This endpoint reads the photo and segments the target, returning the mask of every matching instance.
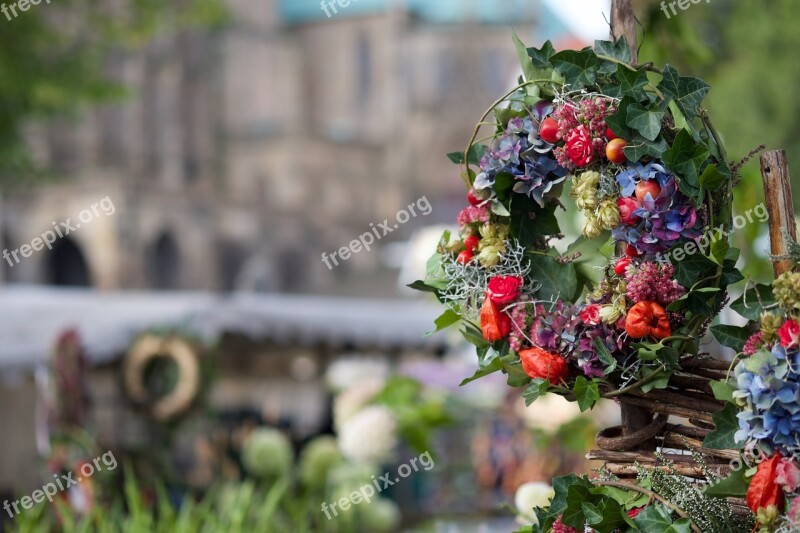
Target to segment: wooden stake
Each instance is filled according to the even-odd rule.
[[[785,255],[788,251],[788,246],[784,238],[783,229],[795,240],[797,239],[790,177],[784,149],[764,152],[760,159],[767,211],[769,215],[769,231],[772,255]],[[793,268],[790,260],[779,260],[773,262],[775,278]]]
[[[638,61],[636,21],[632,5],[632,0],[612,0],[611,11],[611,32],[612,36],[615,41],[624,35],[631,49],[632,63],[637,65]]]

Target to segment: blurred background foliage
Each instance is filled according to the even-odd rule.
[[[49,6],[42,4],[37,8],[18,13],[16,18],[9,9],[8,15],[0,15],[0,182],[5,188],[29,175],[47,176],[46,169],[35,168],[24,142],[24,125],[27,121],[74,114],[86,105],[123,99],[127,93],[126,88],[108,79],[106,70],[120,50],[144,45],[161,34],[183,28],[199,27],[212,28],[226,21],[226,11],[219,0],[181,0],[173,3],[160,0],[134,0],[122,2],[109,2],[105,0],[60,0]]]

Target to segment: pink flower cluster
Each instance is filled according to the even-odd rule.
[[[681,297],[686,293],[686,289],[673,279],[674,273],[674,267],[670,264],[660,264],[656,262],[646,261],[639,265],[630,267],[626,270],[625,275],[627,284],[626,297],[634,303],[643,302],[656,302],[662,306],[667,306]]]
[[[459,213],[457,217],[457,223],[462,228],[472,223],[484,223],[490,221],[490,212],[488,208],[484,206],[480,207],[468,206]]]
[[[511,331],[508,338],[510,349],[515,352],[521,351],[525,341],[524,333],[526,326],[527,313],[524,305],[515,305],[509,313],[511,319],[512,325]]]
[[[745,356],[749,356],[754,354],[764,345],[763,335],[760,331],[748,338],[744,346],[742,351]]]
[[[568,141],[568,145],[555,148],[554,154],[559,164],[563,167],[571,170],[577,167],[574,158],[569,156],[569,140],[576,138],[576,132],[580,132],[582,137],[586,137],[591,147],[591,152],[595,158],[605,157],[605,151],[608,140],[606,136],[607,126],[605,118],[616,112],[616,108],[611,101],[605,98],[598,97],[584,99],[576,104],[570,102],[562,104],[554,110],[553,116],[558,123],[559,129],[558,134],[559,138]]]

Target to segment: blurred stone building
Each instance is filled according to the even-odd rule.
[[[406,240],[416,227],[451,220],[463,203],[463,189],[444,153],[462,149],[479,114],[517,76],[517,60],[510,38],[510,23],[526,41],[540,40],[544,20],[548,34],[570,38],[551,13],[532,0],[452,0],[443,2],[355,0],[329,18],[316,0],[228,0],[231,21],[221,31],[192,30],[158,37],[141,50],[121,52],[108,59],[108,73],[131,88],[131,97],[122,103],[90,109],[77,118],[29,126],[30,145],[38,159],[56,171],[57,183],[14,192],[3,200],[0,237],[4,248],[14,251],[59,224],[107,196],[115,207],[113,215],[101,215],[17,264],[3,260],[6,282],[87,285],[103,289],[187,289],[345,293],[355,295],[393,295],[396,274],[381,247]],[[425,194],[434,212],[411,220],[380,242],[379,250],[357,254],[342,265],[329,271],[320,254],[336,250]]]

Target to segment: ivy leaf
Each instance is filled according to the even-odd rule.
[[[707,435],[703,443],[703,447],[714,449],[723,449],[736,448],[737,446],[734,435],[739,428],[736,416],[737,412],[736,406],[731,403],[727,403],[723,409],[712,416],[716,429]]]
[[[742,316],[750,320],[758,320],[761,313],[764,307],[770,306],[776,303],[771,286],[763,284],[758,284],[754,287],[749,289],[738,299],[730,307]]]
[[[551,501],[550,508],[550,515],[553,517],[560,515],[567,509],[567,499],[570,488],[577,485],[588,489],[594,486],[586,479],[573,474],[568,475],[559,477],[553,479],[552,486],[555,494]]]
[[[740,468],[734,471],[727,477],[715,484],[706,488],[704,492],[707,496],[722,498],[732,497],[735,498],[745,498],[750,483],[746,480],[745,472],[745,468]]]
[[[745,344],[752,334],[752,333],[747,327],[743,327],[728,325],[716,325],[711,327],[711,330],[717,340],[723,345],[733,349],[738,353],[742,351]]]
[[[707,191],[714,191],[720,188],[728,179],[726,175],[719,171],[717,165],[713,164],[706,167],[699,180],[700,186]]]
[[[621,36],[616,42],[601,40],[595,40],[594,47],[597,54],[614,58],[629,64],[632,60],[630,48],[625,36]],[[608,73],[613,72],[615,66],[622,66],[612,62],[604,61],[601,72]],[[607,63],[610,67],[606,66]]]
[[[655,141],[648,140],[637,134],[631,140],[624,150],[624,152],[629,161],[636,162],[646,156],[656,159],[660,159],[662,155],[669,147],[663,136],[659,136]]]
[[[698,116],[700,105],[710,90],[710,86],[701,79],[694,77],[684,77],[680,76],[676,69],[669,64],[664,68],[663,78],[658,87],[666,97],[671,98],[682,112],[689,122]]]
[[[576,381],[573,389],[581,412],[591,409],[600,398],[599,387],[597,382],[593,381],[588,381],[584,376],[579,376]]]
[[[593,50],[589,46],[580,51],[568,50],[562,51],[557,53],[550,58],[551,62],[556,71],[563,75],[567,84],[573,89],[578,89],[589,85],[593,85],[596,81],[596,75],[600,64],[599,60]]]
[[[627,125],[628,107],[636,102],[629,96],[624,96],[617,107],[616,113],[606,118],[606,123],[613,133],[619,137],[626,139],[631,139],[632,135],[632,129]]]
[[[522,396],[525,401],[526,406],[529,406],[540,397],[545,395],[549,389],[550,385],[549,380],[543,379],[534,379],[528,386],[523,393]]]
[[[546,40],[541,49],[538,49],[534,47],[527,48],[527,53],[535,67],[543,69],[552,68],[550,60],[552,56],[556,54],[556,52],[550,40]]]
[[[664,116],[665,112],[656,105],[645,107],[638,103],[633,103],[628,108],[627,117],[626,121],[627,125],[637,131],[641,136],[650,141],[654,141],[660,133],[661,129],[661,123]]]
[[[578,282],[575,268],[573,263],[563,264],[559,263],[556,258],[550,255],[539,253],[534,253],[529,256],[531,267],[531,271],[536,273],[540,286],[537,292],[538,297],[543,300],[552,300],[560,298],[568,298],[575,294]]]
[[[687,518],[683,518],[677,521],[673,522],[670,511],[662,504],[656,503],[647,507],[634,518],[635,523],[641,531],[646,532],[673,533],[691,533],[691,520]]]
[[[680,262],[670,255],[670,261],[675,267],[675,278],[683,287],[692,287],[697,281],[706,277],[713,271],[719,267],[702,254],[697,253],[684,258]]]
[[[476,144],[471,147],[468,153],[468,162],[472,165],[478,165],[488,148],[484,145],[480,144]],[[464,164],[464,151],[459,152],[454,152],[447,154],[448,159],[455,164]]]
[[[512,237],[516,238],[521,245],[528,247],[534,247],[544,236],[559,234],[560,230],[555,213],[556,204],[547,204],[542,209],[534,200],[523,194],[513,194],[510,207],[510,233]]]
[[[642,101],[645,97],[644,88],[649,82],[646,72],[644,68],[632,70],[622,65],[617,65],[616,74],[616,78],[619,83],[619,90],[622,95],[626,95],[631,97],[637,101]]]
[[[705,145],[695,143],[690,133],[685,130],[680,130],[671,148],[663,153],[662,157],[667,168],[681,177],[679,185],[681,191],[688,196],[694,197],[698,191],[700,185],[699,181],[700,169],[710,155]]]
[[[650,372],[646,373],[643,378],[649,377],[653,373],[661,374],[657,377],[649,381],[641,386],[641,390],[644,394],[656,389],[664,389],[668,386],[671,373],[663,371],[660,369],[655,369]]]

